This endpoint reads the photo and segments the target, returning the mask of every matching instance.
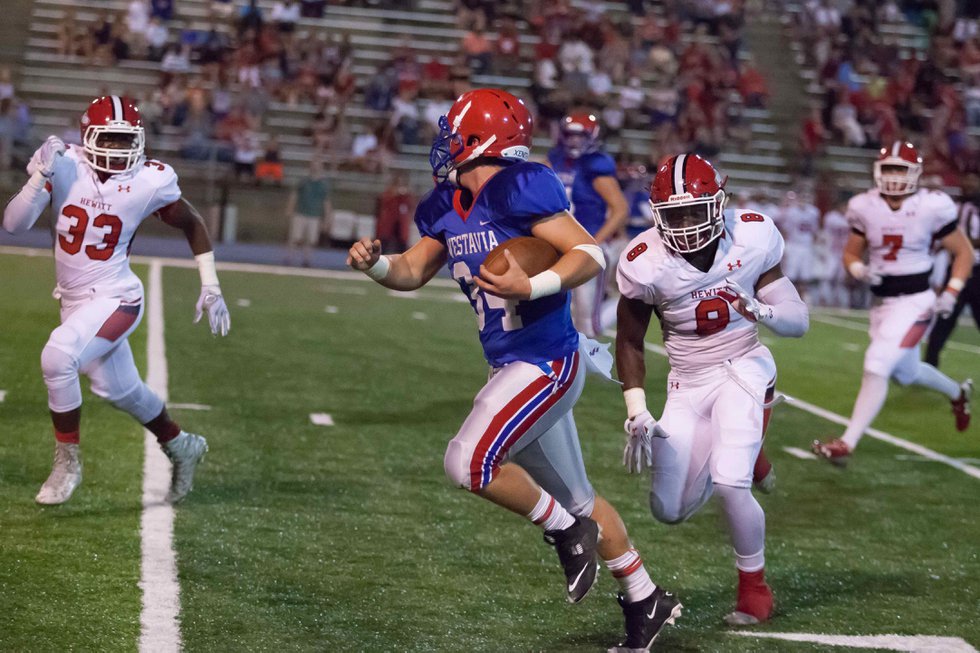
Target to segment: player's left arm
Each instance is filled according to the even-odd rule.
[[[606,202],[607,209],[605,222],[595,234],[595,240],[600,244],[609,241],[622,231],[625,226],[628,217],[629,207],[620,187],[618,180],[612,176],[605,175],[596,177],[592,184],[593,188],[602,198]]]
[[[197,304],[194,323],[199,321],[207,311],[210,328],[213,334],[225,336],[230,329],[230,316],[224,299],[222,295],[217,275],[212,243],[202,216],[186,199],[181,198],[159,209],[157,213],[163,222],[183,232],[189,244],[198,266],[202,288]]]
[[[789,337],[801,337],[807,332],[809,325],[809,315],[807,306],[790,280],[783,275],[778,263],[760,276],[754,288],[754,296],[748,292],[733,280],[726,279],[729,291],[718,293],[731,304],[735,310],[751,321],[761,323],[778,335]]]
[[[943,248],[948,251],[952,259],[950,277],[946,287],[937,299],[935,309],[940,317],[947,317],[952,313],[958,295],[962,290],[972,271],[973,261],[973,248],[968,238],[963,230],[958,227],[941,238],[940,243]]]
[[[566,211],[535,222],[531,227],[532,235],[551,244],[561,255],[558,261],[550,268],[532,277],[528,276],[511,254],[504,251],[510,267],[502,274],[495,275],[481,265],[480,274],[474,281],[482,290],[506,299],[535,299],[560,292],[580,285],[598,274],[600,270],[605,268],[605,257],[591,235]]]

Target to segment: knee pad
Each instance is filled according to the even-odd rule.
[[[463,444],[454,439],[448,444],[444,458],[444,469],[447,476],[452,483],[457,487],[468,490],[473,491],[480,489],[479,487],[475,488],[471,486],[470,462],[472,454],[468,447],[464,447]]]
[[[141,424],[146,424],[160,415],[164,408],[164,401],[144,383],[140,383],[130,391],[115,397],[111,396],[105,397],[115,408],[132,416]]]
[[[48,390],[48,404],[51,411],[58,412],[67,412],[78,408],[82,403],[81,387],[79,382],[77,360],[61,349],[48,343],[41,352],[41,365],[43,377]]]

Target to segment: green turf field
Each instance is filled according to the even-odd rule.
[[[445,288],[424,289],[414,298],[394,298],[368,282],[223,272],[220,279],[232,313],[232,333],[222,341],[191,321],[198,288],[197,271],[167,267],[163,274],[170,402],[210,405],[211,411],[172,410],[183,427],[207,435],[211,449],[188,500],[177,508],[176,533],[183,645],[187,651],[599,651],[618,641],[622,624],[613,579],[605,573],[588,601],[573,607],[564,601],[561,569],[537,528],[448,484],[441,469],[444,449],[486,376],[471,311]],[[781,447],[806,448],[812,439],[841,433],[838,426],[786,405],[776,408],[767,443],[780,480],[776,494],[760,497],[768,518],[767,575],[776,593],[778,616],[758,631],[860,635],[885,634],[954,636],[980,647],[979,481],[949,466],[917,459],[908,452],[867,437],[847,471],[790,456]],[[38,508],[32,498],[49,471],[52,440],[37,357],[57,318],[51,259],[0,254],[2,346],[0,350],[0,425],[0,651],[135,650],[140,627],[140,517],[142,434],[138,426],[86,394],[82,433],[85,481],[68,505]],[[735,638],[720,620],[733,605],[735,577],[730,548],[711,504],[686,525],[668,528],[649,518],[644,480],[626,475],[620,464],[624,408],[618,388],[590,381],[575,413],[593,485],[618,507],[654,579],[681,596],[684,617],[657,642],[663,651],[855,651],[819,645]],[[838,413],[848,414],[860,379],[865,333],[815,320],[805,340],[768,339],[779,364],[781,390]],[[876,427],[953,457],[980,458],[980,428],[957,435],[945,398],[894,386]],[[957,378],[980,372],[980,354],[947,349],[943,369]],[[650,354],[648,395],[652,408],[664,400],[665,359]],[[145,370],[145,322],[131,339],[138,363]],[[980,344],[976,330],[962,327],[953,339],[976,349]],[[332,414],[335,427],[313,426],[308,416],[316,411]]]

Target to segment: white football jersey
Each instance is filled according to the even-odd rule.
[[[824,222],[823,231],[830,249],[834,253],[840,258],[850,234],[850,227],[846,217],[840,211],[834,210],[830,210],[824,216]]]
[[[957,221],[957,207],[951,198],[944,192],[921,189],[904,200],[898,211],[893,211],[876,189],[872,189],[851,198],[847,206],[846,216],[851,229],[864,235],[868,243],[870,268],[883,276],[899,276],[925,273],[931,270],[933,263],[931,248],[934,238],[940,238],[955,230]]]
[[[177,201],[181,196],[176,173],[169,165],[149,160],[130,173],[113,175],[103,183],[89,166],[81,147],[69,146],[64,155],[59,158],[51,181],[52,207],[54,214],[54,246],[57,282],[60,289],[69,293],[96,288],[103,290],[123,290],[138,287],[140,282],[129,266],[129,251],[133,236],[144,219],[163,207]]]
[[[695,268],[682,257],[665,247],[656,228],[647,230],[634,239],[620,258],[617,274],[619,289],[623,295],[652,305],[660,319],[671,369],[683,373],[695,373],[745,354],[759,345],[757,325],[736,312],[725,299],[716,295],[727,287],[726,278],[730,278],[751,293],[761,275],[780,263],[784,248],[783,239],[771,218],[755,212],[739,210],[725,217],[725,233],[720,237],[714,263],[706,273]]]
[[[781,209],[781,222],[780,226],[788,246],[809,248],[813,246],[816,234],[819,229],[819,211],[813,204],[802,203],[798,204],[792,204]]]

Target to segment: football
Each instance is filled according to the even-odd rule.
[[[533,276],[549,268],[557,262],[560,256],[559,252],[546,241],[539,238],[529,237],[516,237],[505,241],[489,252],[483,264],[492,274],[503,274],[509,266],[504,253],[505,249],[509,250],[518,263],[528,276]]]

